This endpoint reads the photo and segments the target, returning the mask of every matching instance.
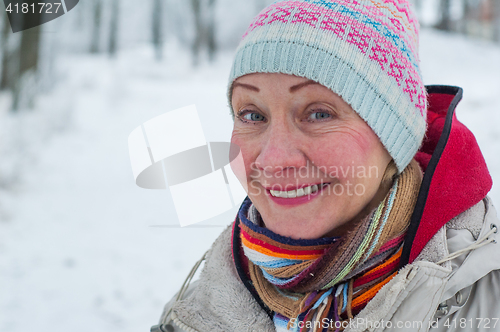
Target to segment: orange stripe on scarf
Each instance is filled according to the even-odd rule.
[[[321,254],[311,255],[291,255],[280,253],[275,252],[265,248],[261,246],[256,245],[246,239],[245,237],[241,237],[242,244],[243,244],[248,248],[256,251],[263,254],[275,257],[291,259],[304,260],[309,260],[316,259],[322,256]]]
[[[361,295],[352,300],[352,308],[355,309],[360,306],[365,304],[373,298],[381,288],[391,280],[398,273],[397,271],[385,279],[381,282],[373,286]]]

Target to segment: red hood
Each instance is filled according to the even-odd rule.
[[[461,88],[449,86],[427,86],[429,106],[427,116],[428,127],[423,144],[415,158],[419,163],[424,171],[424,175],[417,201],[406,237],[401,260],[401,266],[413,262],[427,243],[438,230],[451,219],[468,209],[482,200],[490,190],[492,186],[492,180],[481,152],[474,136],[456,117],[454,113],[456,106],[462,98],[463,92]]]

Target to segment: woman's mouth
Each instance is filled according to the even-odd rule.
[[[308,195],[317,191],[318,191],[318,186],[319,185],[316,184],[312,185],[294,190],[286,191],[270,190],[270,194],[275,197],[288,198],[293,198],[300,197],[306,195]]]
[[[318,195],[329,183],[322,183],[318,184],[315,184],[300,188],[292,190],[287,191],[273,190],[265,189],[271,199],[276,203],[280,205],[294,205],[301,204],[305,203],[318,196]]]

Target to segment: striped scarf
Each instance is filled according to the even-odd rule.
[[[396,275],[402,249],[402,244],[416,200],[422,177],[421,170],[414,159],[395,181],[385,198],[373,211],[344,236],[315,239],[294,239],[278,235],[265,228],[260,215],[248,197],[240,208],[239,215],[240,239],[244,254],[248,260],[248,271],[254,287],[262,301],[274,312],[274,321],[277,331],[337,331],[334,323],[352,319],[376,294],[380,289]],[[329,328],[323,325],[326,318]]]

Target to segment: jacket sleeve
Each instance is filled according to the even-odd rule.
[[[152,326],[150,332],[190,332],[175,324],[175,323],[172,319],[171,310],[175,305],[177,301],[176,300],[178,293],[176,293],[168,303],[164,306],[163,311],[159,320],[158,325]],[[188,288],[184,294],[184,298],[185,297],[192,293],[196,288],[198,282],[196,281],[190,284]]]
[[[484,221],[481,232],[477,231],[478,235],[474,236],[476,241],[479,234],[494,231],[488,238],[495,240],[480,248],[476,248],[460,259],[457,256],[455,265],[461,266],[450,279],[450,283],[454,279],[463,285],[470,285],[460,289],[454,296],[449,297],[442,303],[443,307],[439,313],[438,319],[433,320],[431,331],[436,332],[462,331],[481,332],[500,332],[500,303],[498,299],[500,295],[500,262],[498,258],[500,254],[500,249],[498,237],[498,227],[500,223],[495,210],[489,198],[485,199]],[[458,232],[454,231],[454,245],[448,244],[450,250],[455,251],[454,247],[458,243],[467,241],[465,237],[459,236]]]
[[[497,299],[500,292],[500,270],[494,270],[473,284],[465,304],[457,311],[450,315],[432,321],[429,331],[436,332],[464,331],[479,332],[500,332],[500,303]]]

